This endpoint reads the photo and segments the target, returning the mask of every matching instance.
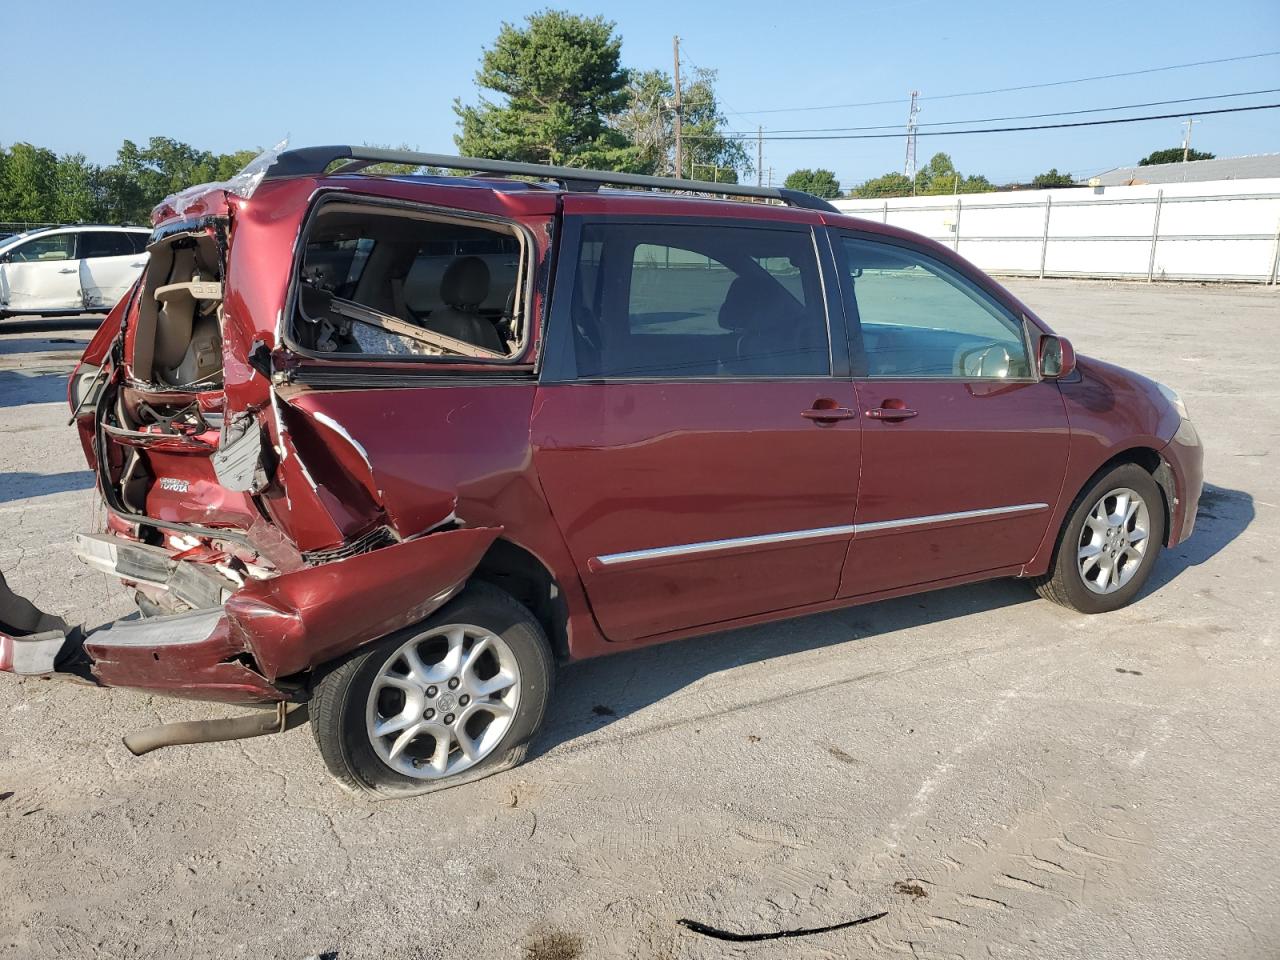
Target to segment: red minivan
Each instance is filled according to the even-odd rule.
[[[1201,488],[1201,444],[1176,393],[1137,374],[1082,356],[999,284],[941,245],[899,229],[842,215],[823,200],[790,191],[347,147],[272,154],[253,175],[181,194],[157,209],[146,272],[93,338],[69,384],[73,419],[107,511],[106,529],[79,537],[80,557],[135,589],[141,615],[92,630],[67,627],[4,589],[0,598],[0,668],[210,700],[275,706],[243,718],[164,726],[125,739],[132,750],[267,733],[308,717],[327,766],[344,785],[380,795],[414,794],[473,780],[520,762],[549,702],[554,663],[996,576],[1026,578],[1046,597],[1086,614],[1118,609],[1138,595],[1162,549],[1191,534]],[[359,171],[377,161],[458,169],[470,176],[371,176]]]

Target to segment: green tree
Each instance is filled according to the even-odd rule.
[[[410,163],[379,162],[360,169],[362,174],[387,176],[424,175],[433,176],[440,175],[444,172],[437,167],[417,165]],[[385,144],[378,144],[365,142],[363,146],[368,147],[406,152],[418,152],[419,148],[403,142],[395,147]]]
[[[482,96],[474,107],[455,100],[454,109],[462,127],[454,140],[462,154],[511,160],[582,166],[625,166],[634,163],[634,152],[623,135],[606,120],[626,107],[628,73],[620,64],[621,40],[614,32],[615,24],[599,16],[586,17],[548,9],[528,16],[523,27],[504,22],[492,47],[485,49],[475,79],[477,86],[502,96],[501,102]]]
[[[912,196],[912,180],[904,174],[896,172],[890,172],[867,181],[854,189],[853,194],[859,198],[890,198]]]
[[[725,119],[715,91],[716,71],[694,68],[689,82],[682,88],[682,177],[735,183],[755,171],[743,142],[722,132]],[[675,169],[674,150],[674,86],[670,75],[661,70],[631,72],[627,93],[627,103],[621,112],[610,118],[611,123],[630,145],[627,169],[655,175],[673,175]]]
[[[101,170],[99,175],[101,211],[100,218],[103,223],[148,225],[150,221],[150,211],[163,195],[150,202],[139,182],[131,176],[128,171],[116,164]]]
[[[0,220],[23,222],[48,222],[54,219],[56,203],[56,180],[57,158],[52,151],[23,142],[11,144],[3,168],[3,178],[0,182]]]
[[[261,149],[244,149],[231,153],[217,156],[215,166],[215,179],[221,181],[227,180],[234,176],[260,153]]]
[[[715,91],[717,71],[695,67],[692,73],[692,82],[682,89],[682,136],[685,167],[681,175],[693,178],[693,170],[698,169],[698,179],[737,183],[740,175],[747,176],[755,171],[744,144],[738,139],[726,136],[723,130],[726,121]],[[705,175],[708,165],[715,171],[712,177]],[[674,156],[674,129],[672,135],[672,152]]]
[[[1183,162],[1183,147],[1176,147],[1154,151],[1138,162],[1138,166]],[[1186,159],[1190,161],[1214,159],[1216,154],[1190,149],[1187,153]]]
[[[216,154],[167,137],[151,137],[144,148],[129,140],[123,141],[114,164],[102,171],[101,180],[102,209],[112,222],[145,224],[149,222],[151,210],[167,196],[195,185],[229,179],[259,152],[247,149],[227,154]]]
[[[151,210],[164,197],[196,184],[230,178],[259,152],[251,149],[222,154],[204,151],[170,138],[154,137],[143,148],[124,140],[114,164],[104,168],[90,162],[80,153],[57,156],[52,151],[24,143],[13,144],[8,150],[0,148],[0,221],[34,222],[148,224]]]
[[[1044,173],[1038,175],[1032,179],[1032,187],[1041,189],[1045,188],[1068,187],[1073,186],[1075,182],[1069,173],[1059,173],[1055,167]]]
[[[939,195],[959,193],[973,193],[993,191],[994,186],[986,177],[979,175],[966,176],[959,172],[948,154],[940,152],[932,157],[926,165],[917,172],[915,191],[915,195]]]
[[[892,172],[865,182],[853,192],[858,198],[886,198],[919,195],[941,195],[957,193],[976,193],[993,191],[995,187],[986,177],[979,175],[965,175],[957,171],[949,155],[940,151],[932,157],[925,166],[918,170],[914,182],[904,174]]]
[[[135,210],[132,219],[143,223],[149,218],[150,208],[161,201],[165,196],[176,193],[192,185],[218,180],[219,158],[211,152],[199,150],[188,144],[165,137],[151,137],[144,148],[126,139],[118,151],[115,167],[137,184],[147,206],[145,210]]]
[[[89,163],[82,153],[59,156],[55,170],[55,196],[52,220],[62,223],[81,223],[102,221],[103,217],[100,177],[100,170],[96,165]]]
[[[841,187],[833,172],[822,168],[814,169],[798,169],[786,177],[784,184],[785,188],[803,191],[822,198],[835,198],[841,196]]]
[[[624,108],[610,118],[610,124],[630,143],[635,172],[665,176],[673,175],[674,116],[671,105],[674,90],[670,76],[662,70],[630,71],[626,93],[627,97]]]

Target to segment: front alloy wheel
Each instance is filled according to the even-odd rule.
[[[1114,593],[1128,584],[1140,569],[1149,542],[1150,514],[1145,499],[1133,489],[1121,487],[1108,491],[1094,504],[1083,526],[1077,556],[1081,579],[1089,589],[1099,594]]]
[[[1036,582],[1037,591],[1045,598],[1083,613],[1106,612],[1127,605],[1136,597],[1154,567],[1165,538],[1166,511],[1162,492],[1149,472],[1136,463],[1121,464],[1098,477],[1081,493],[1064,522],[1051,570]]]
[[[346,787],[387,797],[420,794],[469,782],[514,766],[523,760],[530,740],[541,723],[551,691],[554,661],[541,626],[526,608],[498,588],[477,581],[425,621],[361,649],[326,671],[315,684],[310,704],[312,726],[319,749],[331,773]]]

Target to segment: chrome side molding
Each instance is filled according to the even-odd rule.
[[[1045,503],[1032,503],[846,525],[790,531],[659,547],[601,555],[591,559],[589,567],[594,570],[647,561],[662,560],[722,551],[800,541],[846,536],[936,524],[945,524],[969,520],[994,518],[1046,510],[1050,507]]]
[[[846,525],[700,542],[624,552],[599,556],[593,559],[593,565],[603,567],[613,566],[651,559],[662,559],[741,548],[812,539],[852,535],[856,529],[853,525]]]
[[[962,520],[985,518],[1032,512],[1048,509],[1049,504],[1043,503],[1025,504],[981,509],[858,524],[853,525],[855,534],[884,530],[918,526],[927,524],[952,522]]]

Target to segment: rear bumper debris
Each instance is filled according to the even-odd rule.
[[[0,576],[0,671],[24,675],[65,676],[176,696],[233,703],[266,703],[306,699],[306,672],[426,617],[459,591],[502,528],[466,528],[439,532],[328,563],[244,584],[223,602],[178,614],[116,621],[90,631],[72,629],[11,591]],[[162,585],[186,598],[201,594],[204,572],[183,570],[191,565],[155,555],[151,549],[104,538],[83,538],[81,546],[91,565],[128,579]]]

